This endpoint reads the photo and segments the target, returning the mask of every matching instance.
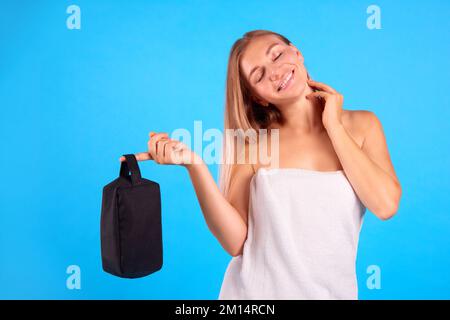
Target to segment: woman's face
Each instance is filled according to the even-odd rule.
[[[265,105],[269,102],[277,106],[297,100],[303,93],[307,85],[307,72],[303,63],[303,57],[296,47],[291,44],[287,45],[275,35],[266,35],[255,38],[251,41],[243,53],[241,60],[241,69],[252,89],[260,98],[255,99],[260,103]]]

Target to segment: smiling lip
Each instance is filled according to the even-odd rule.
[[[280,85],[277,90],[278,92],[286,90],[288,87],[289,89],[289,87],[292,82],[294,77],[294,73],[295,69],[294,68],[291,72],[291,74],[292,74],[290,78],[284,86],[285,87],[280,88]],[[286,77],[283,78],[283,79],[284,80]]]

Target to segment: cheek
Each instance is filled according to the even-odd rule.
[[[290,62],[293,63],[300,64],[303,62],[300,60],[300,56],[297,55],[297,51],[295,49],[291,48],[290,48],[286,50],[284,55],[283,55],[285,60]]]
[[[307,78],[307,71],[305,67],[302,63],[299,63],[297,64],[296,77],[300,79]]]
[[[258,92],[260,96],[266,99],[271,97],[273,94],[273,86],[267,81],[266,81],[258,88]]]

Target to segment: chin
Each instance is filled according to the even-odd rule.
[[[295,83],[294,82],[292,88],[290,88],[289,92],[286,92],[286,98],[299,98],[303,95],[306,89],[307,91],[308,85],[306,82],[306,79],[305,81],[301,80],[300,80]]]

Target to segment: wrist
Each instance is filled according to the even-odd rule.
[[[204,162],[202,158],[195,153],[193,151],[190,161],[187,162],[182,164],[182,166],[183,166],[190,172],[196,168],[197,168],[204,164]]]
[[[329,135],[333,134],[340,131],[345,130],[343,124],[339,122],[336,123],[324,126],[327,131]]]

